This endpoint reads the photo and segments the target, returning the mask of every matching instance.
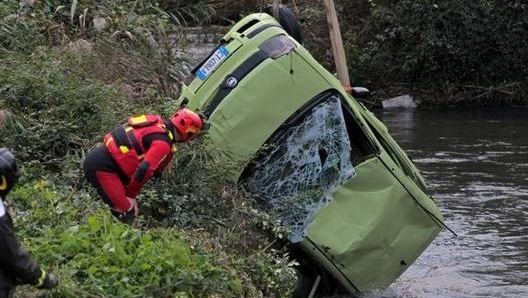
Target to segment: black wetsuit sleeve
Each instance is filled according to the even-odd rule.
[[[29,254],[20,244],[15,234],[11,217],[4,208],[3,203],[0,201],[2,212],[0,218],[0,268],[6,276],[25,284],[36,284],[41,274],[41,269],[36,263],[32,261]]]

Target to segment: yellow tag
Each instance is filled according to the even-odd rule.
[[[143,123],[147,121],[147,119],[146,115],[139,115],[141,116],[131,117],[130,119],[130,123],[131,125],[135,125],[141,123]]]
[[[2,175],[1,177],[0,190],[4,190],[7,189],[7,185],[8,187],[6,177]]]
[[[128,153],[129,151],[128,147],[122,145],[122,146],[119,147],[120,151],[123,153]]]

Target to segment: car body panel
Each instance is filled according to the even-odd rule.
[[[434,224],[418,203],[410,197],[408,192],[378,158],[373,158],[355,167],[357,175],[345,183],[332,194],[333,201],[318,212],[307,229],[307,238],[317,246],[327,248],[325,254],[353,283],[356,288],[362,291],[388,287],[422,252],[438,233],[438,226]]]
[[[313,98],[324,89],[333,87],[327,81],[323,81],[318,73],[314,71],[312,64],[309,63],[295,51],[290,54],[276,59],[269,58],[262,62],[250,73],[237,83],[236,88],[237,92],[226,96],[213,113],[209,117],[210,126],[208,135],[217,146],[228,149],[225,152],[236,152],[242,160],[255,153],[255,148],[260,148],[266,140],[286,119],[306,102],[306,98]],[[200,110],[209,103],[221,86],[208,88],[200,88],[199,92],[193,93],[188,89],[182,93],[184,97],[194,99],[189,102],[189,108]],[[222,72],[215,72],[210,78],[210,82],[224,82],[236,67],[226,62],[221,68]],[[263,35],[261,39],[265,40],[284,31],[275,33]],[[247,109],[241,114],[241,107],[252,107]],[[259,90],[259,95],[255,97],[254,90]],[[238,57],[233,56],[234,61],[238,61]],[[336,80],[333,76],[329,76],[331,80]],[[277,90],[282,90],[281,94],[277,94]],[[292,68],[295,75],[290,74]],[[270,98],[263,102],[262,98]],[[276,105],[280,102],[280,108]],[[228,148],[237,148],[232,150]]]
[[[207,132],[209,150],[222,150],[223,156],[242,164],[233,175],[233,179],[239,179],[247,166],[270,140],[284,129],[284,125],[288,123],[319,98],[332,94],[341,101],[347,123],[352,122],[372,149],[360,159],[354,161],[355,176],[328,191],[328,203],[322,204],[310,215],[301,240],[297,243],[316,264],[324,268],[352,293],[388,287],[409,267],[438,234],[442,227],[443,217],[438,207],[426,191],[423,178],[411,160],[390,135],[385,125],[371,112],[344,90],[339,81],[313,58],[305,48],[288,35],[271,16],[263,13],[249,15],[233,26],[220,43],[229,51],[229,55],[205,80],[191,76],[189,85],[183,85],[180,100],[189,99],[189,108],[206,113],[210,127]],[[271,40],[275,42],[270,50],[262,46]],[[350,139],[355,137],[354,129],[347,128]]]

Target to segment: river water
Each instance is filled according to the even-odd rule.
[[[364,295],[369,298],[402,297],[433,298],[516,297],[523,298],[528,296],[528,108],[489,108],[451,111],[386,110],[380,113],[381,118],[396,139],[414,161],[425,177],[430,191],[443,212],[447,224],[458,236],[444,229],[412,266],[388,290]]]

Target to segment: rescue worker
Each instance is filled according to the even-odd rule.
[[[32,261],[29,254],[20,244],[15,235],[13,221],[4,204],[7,195],[18,180],[19,174],[15,157],[7,148],[0,148],[0,298],[8,298],[17,284],[30,284],[35,286],[40,289],[50,289],[57,286],[58,281],[54,275],[43,270],[39,265]]]
[[[124,223],[131,224],[138,215],[139,210],[136,198],[142,186],[154,175],[159,176],[171,160],[176,149],[175,143],[188,141],[194,138],[202,129],[204,125],[203,117],[187,108],[180,108],[168,121],[157,115],[143,115],[130,117],[124,124],[117,127],[105,136],[103,142],[88,153],[83,164],[84,172],[87,179],[95,188],[105,203],[109,205],[112,214]]]

